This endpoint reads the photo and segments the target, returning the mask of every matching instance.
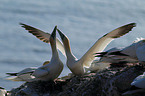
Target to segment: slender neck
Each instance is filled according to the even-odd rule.
[[[63,42],[65,50],[65,51],[67,58],[70,58],[73,59],[71,58],[75,59],[76,59],[76,58],[71,51],[70,45],[69,41],[65,41],[67,42]]]
[[[55,58],[60,56],[58,56],[58,52],[56,46],[56,41],[52,41],[50,42],[52,51],[52,57],[56,56],[55,57]]]

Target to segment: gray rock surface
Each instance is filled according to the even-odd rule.
[[[30,82],[25,83],[19,87],[11,90],[11,96],[122,96],[122,94],[128,90],[131,87],[130,84],[133,80],[133,79],[139,75],[140,75],[145,71],[145,67],[144,69],[142,66],[135,65],[137,66],[127,67],[119,67],[106,69],[97,73],[91,73],[85,74],[85,75],[80,77],[76,76],[70,77],[72,78],[62,79],[58,79],[53,82],[44,82],[40,81]],[[145,92],[138,92],[140,93],[136,93],[129,95],[123,95],[126,96],[145,96]]]

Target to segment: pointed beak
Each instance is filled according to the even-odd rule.
[[[62,40],[66,37],[65,36],[58,28],[57,30]]]
[[[54,40],[56,38],[56,34],[57,26],[55,26],[55,27],[52,33],[51,32],[51,36]]]

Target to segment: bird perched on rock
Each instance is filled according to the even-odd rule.
[[[50,62],[45,62],[43,66],[36,68],[29,68],[25,69],[20,72],[19,73],[18,75],[22,77],[24,78],[23,76],[26,76],[24,75],[29,76],[25,78],[27,78],[28,79],[25,79],[26,80],[29,82],[37,80],[47,81],[51,80],[49,81],[56,79],[61,73],[63,69],[63,64],[59,58],[59,57],[56,45],[56,32],[57,26],[55,26],[55,27],[52,33],[51,32],[50,38],[49,38],[52,51],[52,56]],[[14,73],[10,74],[12,73],[6,73],[10,75],[15,75],[15,73],[13,74]],[[45,63],[49,63],[50,64],[45,64]],[[28,77],[30,77],[29,79]]]
[[[62,62],[59,57],[56,45],[56,32],[57,28],[56,25],[53,31],[50,36],[50,43],[52,51],[52,56],[50,62],[50,63],[38,68],[34,71],[32,75],[36,78],[33,80],[38,80],[47,81],[56,79],[61,73],[63,69],[63,65],[64,66]]]
[[[113,48],[105,52],[95,53],[97,54],[96,57],[101,57],[99,61],[100,62],[115,63],[132,63],[145,62],[145,49],[144,51],[145,47],[145,39],[143,38],[136,38],[138,39],[134,41],[133,44],[130,45],[124,48],[119,49],[115,48]],[[118,50],[113,50],[116,49]]]
[[[28,82],[35,78],[36,77],[32,76],[33,72],[39,67],[29,67],[31,68],[26,68],[19,72],[15,73],[7,73],[5,74],[9,75],[7,79],[6,77],[7,80],[18,81],[27,81]],[[43,66],[49,64],[50,61],[45,61],[43,64]],[[9,77],[10,75],[12,77]]]
[[[98,40],[95,43],[82,57],[83,58],[78,59],[72,54],[70,46],[68,37],[65,35],[58,29],[57,30],[60,35],[61,38],[64,46],[66,55],[67,57],[67,61],[66,63],[68,67],[71,71],[74,74],[80,76],[84,74],[85,72],[84,66],[85,67],[89,67],[95,58],[94,55],[95,52],[99,52],[103,51],[106,47],[111,41],[124,35],[130,31],[131,31],[132,28],[135,27],[135,23],[131,23],[126,25],[125,25],[114,30],[108,33],[103,36]]]

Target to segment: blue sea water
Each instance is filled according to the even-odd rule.
[[[137,27],[133,29],[133,31],[126,35],[120,38],[113,41],[109,44],[105,50],[114,47],[123,47],[127,46],[133,42],[137,37],[145,37],[144,33],[145,31],[145,1],[143,0],[84,0],[28,0],[30,1],[22,0],[0,0],[0,85],[8,90],[9,90],[20,85],[25,82],[16,82],[10,81],[3,79],[6,77],[5,72],[17,72],[25,68],[30,67],[37,67],[41,66],[44,61],[51,59],[51,49],[49,44],[44,43],[36,38],[25,30],[18,24],[21,22],[32,26],[47,32],[51,33],[55,25],[61,30],[69,37],[71,45],[72,50],[75,56],[79,58],[93,45],[95,41],[108,32],[109,32],[116,28],[129,23],[133,22],[137,23]],[[66,65],[60,77],[64,76],[70,72]],[[60,52],[60,57],[64,64],[66,60],[64,56]]]

